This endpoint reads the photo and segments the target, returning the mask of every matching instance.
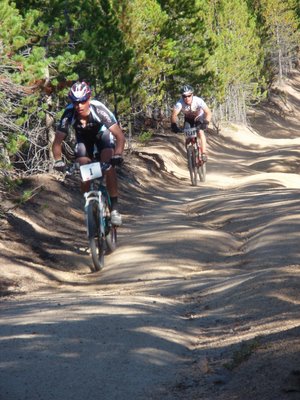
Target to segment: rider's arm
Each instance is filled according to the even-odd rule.
[[[53,140],[52,150],[54,158],[54,160],[61,160],[62,158],[62,143],[66,136],[66,134],[62,132],[58,131],[57,131],[55,135],[54,142]]]
[[[122,155],[125,145],[125,137],[123,132],[119,125],[116,123],[109,127],[110,132],[113,134],[116,139],[115,154],[116,155]]]
[[[208,123],[210,122],[212,117],[212,113],[209,107],[207,106],[203,108],[204,113],[205,117],[204,115],[204,120],[208,122]]]
[[[180,111],[181,110],[179,110],[175,108],[174,108],[171,115],[171,124],[177,124],[177,118]]]
[[[182,131],[181,130],[178,126],[177,123],[177,119],[179,112],[180,114],[180,109],[179,109],[175,107],[174,108],[171,115],[171,129],[174,133],[178,133]]]
[[[68,133],[68,131],[69,121],[73,114],[74,110],[72,106],[68,106],[65,110],[57,126],[54,140],[52,145],[52,149],[54,160],[57,161],[62,159],[62,143],[66,137]]]

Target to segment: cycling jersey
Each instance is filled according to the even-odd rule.
[[[75,109],[73,104],[68,105],[64,112],[60,121],[57,127],[57,130],[66,134],[68,134],[68,129],[71,125],[73,127],[77,135],[81,136],[82,135],[96,136],[100,132],[102,127],[106,127],[108,129],[117,122],[114,114],[110,112],[106,106],[102,103],[96,100],[91,100],[90,105],[90,112],[86,126],[83,127],[79,119],[76,119]]]
[[[73,127],[76,137],[77,144],[75,148],[75,155],[78,157],[82,157],[87,156],[92,157],[95,144],[99,153],[105,148],[114,148],[115,144],[114,137],[109,130],[110,127],[117,123],[115,116],[108,109],[103,103],[93,99],[90,102],[90,113],[88,116],[88,120],[85,126],[83,126],[78,118],[76,118],[76,113],[73,104],[67,106],[57,127],[57,131],[64,133],[67,135],[70,127]]]
[[[175,110],[179,112],[182,112],[187,120],[193,120],[198,116],[204,117],[204,113],[203,109],[208,107],[207,106],[203,99],[194,95],[192,101],[191,105],[186,104],[182,98],[179,99],[175,105]]]

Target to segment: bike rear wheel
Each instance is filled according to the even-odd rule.
[[[117,227],[111,224],[110,211],[110,204],[111,206],[109,195],[106,191],[104,194],[105,204],[105,215],[106,213],[105,222],[105,227],[106,253],[104,253],[108,255],[110,254],[115,251],[115,250],[117,246]]]
[[[106,237],[107,253],[107,254],[111,254],[116,249],[117,245],[117,229],[115,226],[111,226],[109,232]]]
[[[93,267],[90,268],[92,272],[100,271],[104,266],[104,253],[105,241],[100,231],[100,223],[98,201],[92,201],[88,204],[87,211],[87,224],[88,234],[89,246],[91,253],[93,263]]]
[[[190,175],[192,186],[197,186],[197,174],[196,157],[195,151],[194,147],[188,147],[187,150],[188,167]]]

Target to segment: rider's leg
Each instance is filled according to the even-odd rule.
[[[199,135],[201,143],[202,155],[202,160],[205,161],[207,160],[207,145],[206,136],[204,131],[200,129],[199,131]]]
[[[106,174],[106,185],[108,192],[110,196],[111,204],[111,220],[112,224],[117,225],[122,225],[122,218],[118,210],[118,188],[117,173],[115,168],[110,168]],[[101,162],[109,162],[114,153],[114,147],[108,147],[102,148],[100,155]]]
[[[184,129],[190,129],[193,125],[193,123],[192,122],[187,120],[186,118],[184,121]],[[190,141],[190,139],[186,139],[185,142],[185,147],[187,150],[187,146]]]
[[[111,198],[112,197],[117,197],[118,195],[118,190],[117,177],[116,170],[115,168],[111,168],[107,171],[106,176],[106,184],[108,192]],[[113,154],[114,154],[113,149],[109,148],[108,148],[101,150],[101,162],[109,162]]]
[[[190,129],[193,125],[194,127],[193,122],[190,121],[186,119],[184,121],[184,129]]]
[[[76,159],[75,161],[80,164],[78,165],[83,165],[87,164],[91,162],[91,158],[87,156],[87,149],[85,144],[83,143],[77,143],[75,149],[75,155]],[[90,186],[89,182],[81,182],[81,192],[84,193],[88,191],[89,191]]]

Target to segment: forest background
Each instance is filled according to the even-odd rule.
[[[76,79],[84,79],[91,84],[94,97],[105,103],[116,115],[127,135],[142,137],[147,131],[147,121],[169,121],[170,111],[179,94],[180,86],[185,83],[193,85],[197,94],[204,98],[213,111],[213,123],[216,128],[223,120],[247,123],[247,109],[267,98],[272,83],[282,81],[299,62],[300,24],[300,3],[296,0],[177,0],[19,0],[13,1],[1,0],[0,17],[0,194],[4,194],[11,189],[17,176],[51,170],[52,160],[51,147],[56,123],[66,105],[68,89]]]

